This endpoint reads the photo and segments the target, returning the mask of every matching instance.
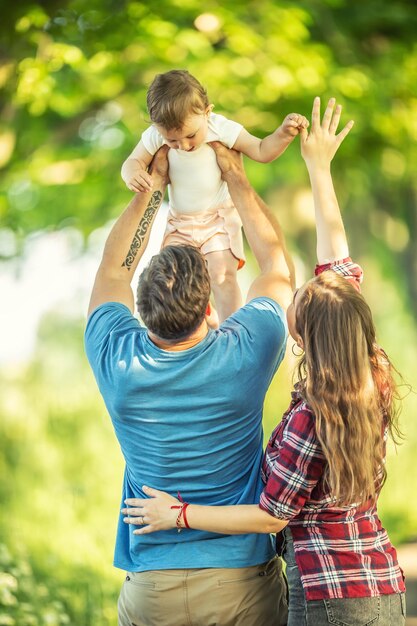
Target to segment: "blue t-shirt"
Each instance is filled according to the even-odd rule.
[[[126,463],[121,502],[128,497],[145,497],[141,489],[144,484],[176,495],[179,490],[185,501],[207,505],[253,504],[258,502],[262,487],[260,473],[262,454],[262,412],[264,397],[273,376],[284,355],[287,334],[285,315],[279,304],[267,298],[256,298],[240,309],[223,323],[218,331],[210,331],[200,343],[185,351],[168,351],[160,349],[150,340],[146,330],[123,304],[111,302],[101,305],[92,314],[87,325],[85,339],[87,355],[113,424]],[[223,535],[194,530],[179,532],[175,529],[139,536],[133,534],[134,526],[125,524],[120,514],[116,541],[114,565],[128,571],[220,567],[246,567],[268,561],[274,554],[270,536],[261,534]]]

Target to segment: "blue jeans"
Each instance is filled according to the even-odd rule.
[[[288,527],[284,529],[285,545],[283,552],[283,557],[287,566],[286,573],[289,589],[289,609],[287,626],[324,626],[328,624],[336,626],[404,626],[406,613],[405,598],[405,593],[378,596],[374,597],[333,599],[306,601],[298,567],[295,560],[294,546],[291,532]]]

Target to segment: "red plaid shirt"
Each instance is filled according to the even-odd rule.
[[[314,415],[299,393],[294,390],[290,406],[271,436],[265,452],[262,475],[265,485],[260,501],[261,508],[280,519],[288,520],[294,541],[295,555],[307,601],[328,598],[346,598],[374,596],[397,593],[405,591],[403,572],[398,565],[396,552],[379,520],[375,501],[359,506],[335,506],[331,496],[324,487],[322,478],[325,466],[325,459],[316,434]],[[328,269],[344,274],[359,287],[362,276],[361,268],[349,260],[316,267],[316,275]]]

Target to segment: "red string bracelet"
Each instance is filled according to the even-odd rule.
[[[185,526],[187,529],[191,529],[190,528],[186,515],[186,510],[189,505],[189,503],[184,503],[181,511]]]
[[[176,527],[180,533],[183,527],[181,524],[181,519],[183,516],[185,528],[189,529],[190,527],[187,520],[185,511],[189,504],[184,501],[179,491],[178,493],[178,498],[182,504],[178,505],[173,505],[169,508],[174,509],[179,509],[179,511],[176,520]]]

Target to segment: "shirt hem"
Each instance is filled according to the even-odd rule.
[[[277,554],[272,550],[260,557],[242,562],[243,561],[235,561],[225,563],[224,559],[209,561],[205,560],[197,564],[193,558],[193,561],[185,561],[179,564],[178,562],[172,563],[159,563],[155,562],[148,565],[139,566],[129,563],[116,560],[113,561],[113,566],[124,571],[133,572],[139,572],[159,570],[199,569],[240,569],[260,565],[269,561]]]
[[[349,599],[369,597],[375,597],[405,593],[406,589],[404,584],[402,590],[400,585],[397,590],[395,589],[390,590],[371,593],[365,591],[363,592],[344,594],[327,594],[319,592],[308,592],[308,590],[304,589],[306,601],[325,600],[344,599]]]

